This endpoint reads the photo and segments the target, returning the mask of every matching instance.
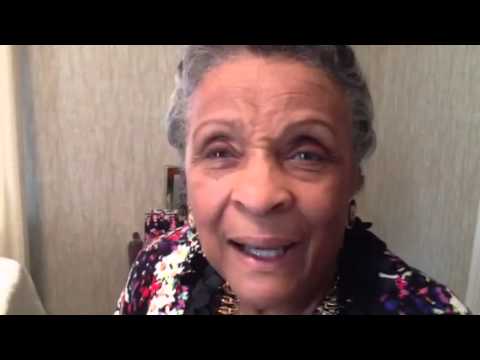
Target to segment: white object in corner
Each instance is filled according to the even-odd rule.
[[[45,315],[46,313],[30,276],[28,272],[17,262],[9,259],[0,258],[0,315]]]

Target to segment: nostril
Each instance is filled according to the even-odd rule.
[[[291,208],[292,204],[294,203],[293,196],[291,193],[285,190],[280,190],[270,189],[263,192],[258,189],[253,193],[244,194],[246,193],[238,194],[232,198],[234,206],[242,212],[258,216],[263,216],[283,212]]]

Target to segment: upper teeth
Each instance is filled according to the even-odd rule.
[[[249,246],[245,246],[244,248],[245,252],[249,253],[257,257],[264,258],[273,258],[281,256],[285,254],[285,250],[284,248],[274,249],[261,249]]]

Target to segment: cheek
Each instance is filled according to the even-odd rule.
[[[226,204],[230,192],[231,192],[229,184],[224,178],[214,178],[197,169],[191,169],[187,174],[187,183],[188,201],[193,211],[196,220],[201,223],[210,223],[217,220],[221,215],[221,213]]]
[[[302,192],[298,197],[298,206],[308,224],[309,229],[310,239],[305,261],[305,269],[312,271],[320,271],[326,267],[330,266],[332,261],[334,261],[343,245],[344,234],[348,219],[348,207],[349,197],[343,182],[324,182],[311,187],[306,191]]]
[[[317,184],[302,185],[297,194],[298,205],[301,210],[310,220],[314,224],[328,224],[337,221],[337,218],[341,218],[347,214],[347,209],[352,195],[350,183],[342,176],[333,176],[327,179],[321,180]]]
[[[213,172],[208,170],[203,163],[196,163],[193,159],[192,146],[187,146],[185,171],[188,197],[188,205],[192,208],[196,222],[214,221],[214,214],[218,216],[219,211],[223,207],[227,197],[230,192],[229,184],[225,177],[217,175]],[[189,143],[193,142],[189,139]]]
[[[219,270],[222,268],[221,262],[224,243],[221,230],[220,231],[229,195],[231,190],[227,179],[223,178],[213,178],[196,169],[191,169],[187,173],[188,202],[192,212],[203,250],[212,265]]]

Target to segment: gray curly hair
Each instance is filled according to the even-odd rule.
[[[283,57],[287,59],[296,60],[326,72],[342,86],[346,92],[352,109],[353,132],[352,140],[355,158],[359,165],[374,151],[376,143],[376,136],[373,127],[374,112],[372,100],[369,89],[351,46],[345,45],[187,45],[185,51],[184,56],[177,69],[176,84],[167,117],[168,137],[170,144],[178,150],[183,160],[185,158],[187,127],[187,118],[188,101],[203,78],[210,70],[234,56],[247,52],[261,57]]]

